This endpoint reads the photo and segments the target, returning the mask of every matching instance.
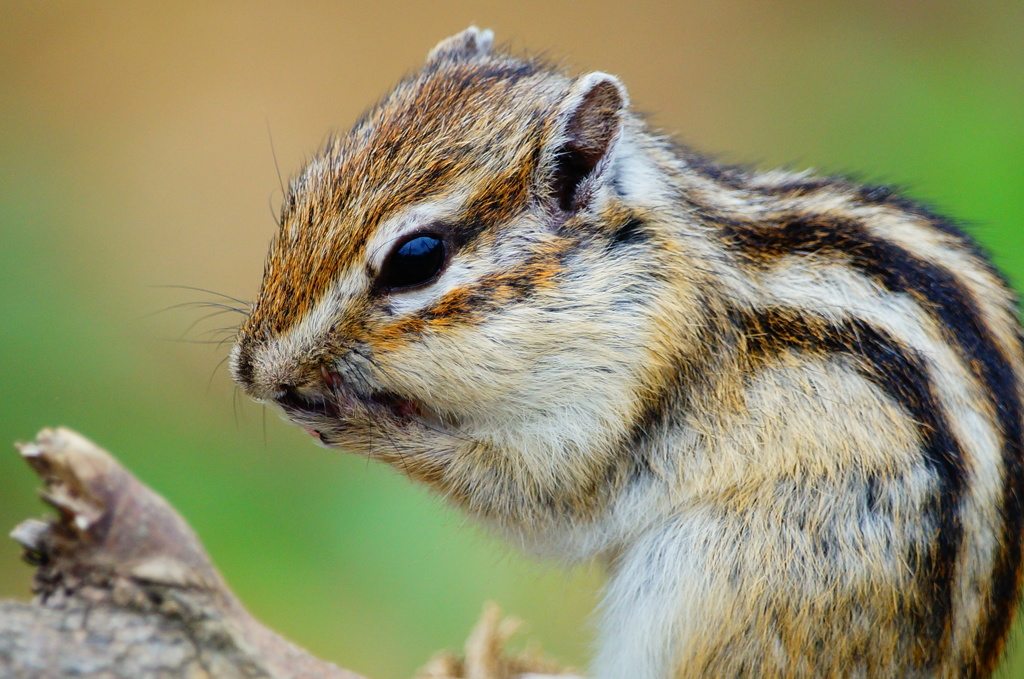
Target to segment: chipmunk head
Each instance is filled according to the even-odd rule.
[[[638,408],[641,354],[650,350],[643,277],[629,252],[646,246],[642,214],[617,198],[617,168],[629,154],[618,148],[631,121],[624,89],[616,78],[599,72],[572,79],[539,64],[491,52],[492,33],[472,28],[437,45],[422,71],[404,80],[345,135],[332,140],[291,185],[266,264],[262,287],[231,355],[234,378],[252,398],[276,405],[325,445],[358,451],[389,462],[484,512],[502,512],[530,496],[549,505],[584,506],[610,461],[611,442]]]

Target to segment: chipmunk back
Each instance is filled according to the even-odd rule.
[[[724,677],[985,677],[992,674],[1008,634],[1020,586],[1024,488],[1022,412],[1024,343],[1013,293],[975,245],[957,226],[886,188],[785,171],[759,172],[720,166],[652,133],[630,109],[623,84],[603,72],[576,77],[493,49],[491,33],[472,28],[435,47],[423,70],[405,79],[346,134],[332,139],[291,184],[258,294],[231,355],[234,378],[253,398],[278,406],[320,442],[390,463],[532,552],[572,562],[596,556],[610,571],[593,674],[600,678]]]

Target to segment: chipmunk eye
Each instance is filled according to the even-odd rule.
[[[444,242],[440,237],[429,234],[418,234],[398,243],[385,260],[379,278],[379,285],[389,289],[407,288],[424,284],[435,278],[444,266],[446,258],[446,250]]]

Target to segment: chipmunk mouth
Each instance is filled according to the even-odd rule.
[[[304,420],[324,418],[329,419],[335,419],[341,416],[341,406],[335,399],[324,396],[305,396],[293,388],[287,388],[280,395],[276,396],[274,400],[291,418]]]
[[[338,383],[333,383],[327,393],[307,395],[294,388],[286,388],[274,398],[275,403],[283,410],[288,419],[302,427],[311,435],[327,444],[327,432],[347,423],[355,412],[361,410],[382,419],[390,419],[400,424],[409,424],[418,421],[422,423],[435,419],[415,400],[387,391],[374,392],[368,395],[360,395]]]
[[[369,396],[369,401],[379,407],[387,409],[396,417],[400,419],[421,418],[425,416],[423,408],[415,401],[390,392],[379,392]]]

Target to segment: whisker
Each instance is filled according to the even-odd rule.
[[[283,196],[287,194],[283,180],[277,156],[271,129],[269,121],[269,117],[267,117],[266,122],[268,137],[275,168],[279,182],[280,189]]]
[[[237,388],[232,390],[233,395],[232,400],[233,411],[236,429],[236,432],[241,430],[239,414],[239,398],[241,394],[241,390]]]
[[[176,343],[200,345],[210,345],[220,347],[233,342],[234,337],[229,337],[219,340],[205,340],[181,338],[166,338],[161,341]]]
[[[248,310],[241,308],[218,302],[208,301],[189,301],[171,305],[150,313],[145,317],[150,317],[162,313],[181,308],[212,308],[224,310],[226,312],[232,312],[247,316],[249,315]]]
[[[400,460],[403,471],[408,474],[409,470],[408,462],[405,455],[402,450],[387,430],[386,426],[377,427],[387,440],[391,447],[398,456]],[[356,378],[360,380],[369,394],[373,392],[372,387],[363,375],[355,374]]]
[[[233,340],[236,336],[239,330],[237,326],[227,326],[223,327],[206,330],[199,334],[199,337],[211,336],[222,332],[228,340]]]
[[[231,355],[225,355],[214,367],[212,371],[208,380],[207,389],[207,394],[209,394],[212,387],[212,383],[216,375],[218,370],[227,362]]]
[[[218,310],[220,311],[215,311],[208,314],[204,315],[190,323],[187,327],[179,336],[179,337],[183,338],[189,334],[198,325],[208,320],[230,312],[226,310]]]
[[[263,445],[265,457],[269,452],[268,446],[267,429],[267,420],[266,416],[267,408],[265,404],[261,404],[262,420]]]
[[[251,306],[251,302],[222,293],[199,287],[183,285],[154,285],[153,288],[162,289],[175,289],[186,290],[208,294],[223,298],[237,303],[247,307]]]

